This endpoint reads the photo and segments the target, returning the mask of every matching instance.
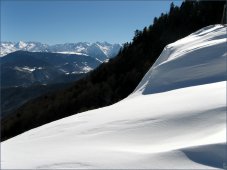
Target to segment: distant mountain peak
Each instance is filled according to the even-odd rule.
[[[2,57],[10,53],[20,50],[32,52],[46,52],[70,54],[79,54],[88,55],[99,60],[103,62],[112,57],[116,56],[122,46],[119,44],[111,44],[105,41],[106,42],[99,42],[93,43],[85,42],[69,43],[50,45],[44,44],[39,42],[31,41],[26,42],[24,41],[20,41],[18,42],[1,42],[1,52],[0,56]]]

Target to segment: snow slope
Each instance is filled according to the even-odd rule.
[[[223,163],[226,159],[226,79],[217,79],[213,77],[224,74],[225,69],[224,65],[221,65],[219,59],[225,64],[226,54],[223,50],[221,41],[225,35],[225,27],[219,25],[215,25],[203,29],[179,41],[170,45],[175,50],[171,52],[171,55],[164,55],[165,49],[155,64],[145,76],[134,92],[127,98],[111,106],[85,112],[56,121],[31,130],[6,141],[1,143],[1,151],[2,157],[1,164],[2,168],[14,168],[18,169],[35,168],[53,169],[62,168],[77,168],[96,169],[115,168],[142,169],[146,168],[153,169],[223,169]],[[158,90],[159,94],[153,90],[166,81],[160,66],[173,62],[174,63],[174,67],[169,67],[168,73],[170,77],[166,82],[164,91]],[[184,45],[189,47],[195,43],[201,49],[206,48],[205,53],[196,54],[197,58],[191,54],[195,54],[198,48],[192,48],[191,51],[181,48],[187,40],[191,39],[197,36],[197,41],[194,40]],[[198,83],[185,84],[184,80],[191,81],[207,79]],[[204,66],[198,67],[197,64],[202,60],[207,66],[207,71]],[[202,46],[213,39],[217,40],[211,45]],[[209,50],[213,53],[213,58],[207,54]],[[185,68],[184,74],[176,71]],[[213,68],[208,64],[213,61]],[[182,63],[178,61],[178,66],[175,62],[181,59]],[[184,82],[179,87],[177,83]],[[211,36],[207,40],[205,36]],[[174,83],[176,88],[170,85]],[[196,73],[201,73],[200,77]],[[190,56],[194,59],[189,60]]]
[[[226,53],[227,47],[226,40],[227,36],[226,31],[226,26],[224,27],[221,25],[214,26],[209,26],[202,29],[186,37],[166,46],[158,59],[152,67],[147,73],[141,82],[135,90],[135,94],[149,94],[166,91],[178,88],[203,84],[226,80]]]

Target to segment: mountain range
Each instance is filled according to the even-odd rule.
[[[43,44],[39,42],[25,42],[21,41],[16,43],[10,42],[1,42],[1,59],[2,72],[1,76],[3,80],[2,81],[2,87],[9,86],[27,86],[36,83],[46,84],[55,83],[60,83],[65,80],[58,77],[63,75],[68,78],[74,76],[75,78],[75,74],[87,73],[92,70],[102,63],[107,61],[117,55],[122,45],[116,44],[111,44],[106,42],[86,43],[85,42],[60,44],[52,45]]]
[[[114,57],[119,51],[122,45],[116,44],[111,44],[106,42],[102,43],[99,42],[95,43],[72,43],[52,45],[52,46],[36,42],[23,42],[21,41],[17,43],[9,42],[1,42],[1,56],[0,60],[1,64],[1,72],[0,76],[1,80],[1,91],[2,97],[1,104],[2,108],[1,113],[2,116],[21,105],[30,99],[55,90],[66,87],[85,76],[89,72],[93,70],[101,64],[108,61],[109,59]]]
[[[0,46],[1,50],[0,56],[4,56],[10,53],[21,50],[23,51],[36,52],[44,52],[57,53],[68,54],[87,55],[91,56],[94,58],[102,62],[103,62],[117,55],[122,45],[118,44],[112,44],[105,42],[101,42],[91,43],[85,42],[71,43],[59,44],[51,45],[45,44],[38,42],[26,42],[20,41],[18,42],[1,42]]]

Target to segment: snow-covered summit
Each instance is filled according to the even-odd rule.
[[[226,159],[226,79],[222,79],[226,62],[226,53],[223,46],[226,39],[226,26],[217,25],[204,28],[187,37],[167,46],[155,64],[146,75],[131,96],[113,105],[106,107],[85,112],[68,117],[42,126],[31,130],[6,141],[1,144],[1,165],[3,169],[58,169],[76,168],[95,169],[224,169],[224,163]]]
[[[28,42],[21,41],[17,42],[1,42],[0,47],[0,57],[2,57],[10,53],[21,50],[23,51],[36,52],[47,52],[48,50],[48,46],[47,44],[43,44],[39,42]]]
[[[16,45],[16,47],[22,49],[26,47],[27,45],[25,42],[21,41],[19,41]]]

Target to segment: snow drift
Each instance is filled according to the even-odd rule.
[[[221,81],[226,81],[226,53],[227,47],[226,40],[227,36],[226,31],[226,27],[219,25],[214,26],[209,26],[202,29],[186,37],[166,46],[158,59],[152,67],[147,73],[141,82],[136,89],[135,93],[149,94],[154,93],[161,92],[184,87],[197,85]]]
[[[6,141],[1,144],[1,149],[2,158],[1,162],[2,168],[8,169],[47,168],[76,168],[97,169],[116,168],[141,169],[145,168],[154,169],[214,169],[218,168],[223,169],[223,164],[226,159],[226,83],[225,75],[226,59],[225,40],[226,42],[226,26],[214,25],[200,30],[166,47],[155,64],[145,76],[134,92],[127,98],[111,106],[85,112],[56,121],[31,130]]]

